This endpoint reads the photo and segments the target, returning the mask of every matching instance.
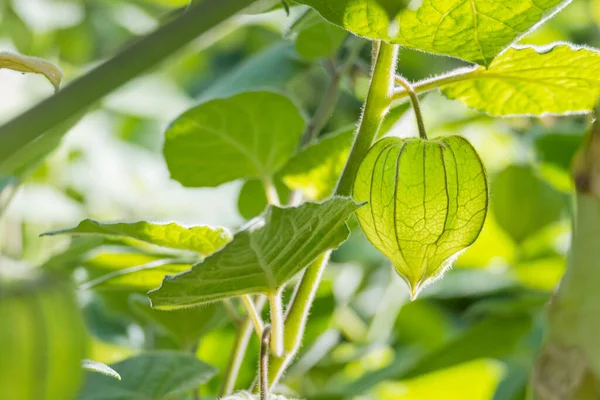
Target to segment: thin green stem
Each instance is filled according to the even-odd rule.
[[[342,80],[359,55],[361,50],[364,45],[364,40],[352,38],[352,42],[349,48],[349,52],[345,60],[339,68],[334,67],[327,68],[330,74],[330,82],[320,103],[313,117],[306,127],[299,144],[299,148],[303,147],[307,144],[316,139],[334,111],[339,99],[339,87]]]
[[[246,353],[253,330],[253,325],[251,318],[247,317],[238,330],[236,341],[227,367],[225,371],[224,376],[219,392],[219,398],[230,394],[234,391],[237,378],[238,377],[242,362]],[[264,306],[266,299],[264,296],[259,296],[255,303],[255,308],[260,311]]]
[[[223,299],[223,304],[226,311],[230,316],[235,324],[239,326],[241,325],[243,321],[240,317],[236,309],[232,303],[230,299],[225,299],[224,301]]]
[[[473,68],[460,68],[445,74],[429,79],[417,82],[413,85],[414,92],[418,94],[430,91],[431,90],[439,88],[446,85],[463,81],[475,79],[477,76],[477,69]],[[404,99],[410,96],[410,92],[403,88],[403,89],[394,91],[392,98],[393,101]]]
[[[281,206],[280,202],[279,195],[275,186],[271,178],[264,178],[263,183],[268,204],[276,206]]]
[[[306,324],[321,278],[329,259],[330,253],[329,251],[322,254],[308,266],[295,290],[288,310],[285,319],[285,326],[284,347],[285,355],[283,358],[271,356],[269,360],[270,369],[269,372],[269,383],[271,388],[278,382],[287,367],[295,357],[302,343]]]
[[[410,98],[415,115],[419,131],[419,135],[421,139],[427,139],[427,136],[418,97],[411,83],[403,77],[399,75],[395,75],[395,81],[403,87],[410,97]]]
[[[280,291],[269,296],[271,325],[271,352],[277,357],[282,357],[284,354],[284,325],[283,308],[281,294]]]
[[[260,363],[259,369],[260,393],[260,400],[268,400],[270,391],[268,376],[269,364],[269,342],[272,343],[271,338],[271,326],[266,326],[263,333],[261,338]]]
[[[355,140],[349,157],[336,191],[336,195],[347,196],[351,194],[353,183],[360,163],[370,148],[375,137],[391,104],[394,86],[394,80],[398,46],[386,43],[381,41],[378,46],[376,58],[373,69],[369,90]]]
[[[198,36],[206,32],[253,2],[253,0],[205,0],[192,7],[187,11],[142,39],[122,51],[114,57],[96,68],[59,92],[6,124],[0,128],[0,160],[4,160],[17,151],[57,125],[84,110],[112,91],[151,68]]]
[[[257,311],[251,298],[249,295],[242,295],[241,298],[248,315],[252,322],[256,333],[258,337],[261,337],[263,330],[263,322]]]

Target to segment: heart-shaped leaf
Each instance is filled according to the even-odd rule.
[[[258,178],[264,180],[270,179],[294,152],[305,125],[304,120],[294,103],[286,96],[271,92],[245,92],[229,98],[212,100],[199,105],[187,111],[172,123],[165,135],[164,154],[172,178],[189,187],[212,187],[241,178]]]
[[[271,206],[266,213],[264,225],[256,229],[247,229],[236,234],[231,242],[220,251],[194,267],[191,271],[165,279],[161,287],[149,293],[153,307],[161,309],[173,309],[192,306],[230,297],[254,293],[274,294],[294,276],[325,251],[336,248],[347,239],[349,232],[346,221],[359,206],[350,199],[337,197],[321,204],[307,203],[295,208],[281,208]]]

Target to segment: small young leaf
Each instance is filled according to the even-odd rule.
[[[492,181],[492,188],[493,194],[492,209],[499,225],[518,243],[537,232],[544,227],[558,220],[565,205],[564,197],[547,183],[539,178],[531,166],[510,165],[496,175]]]
[[[111,365],[114,370],[118,371],[123,379],[119,380],[104,375],[93,373],[88,375],[86,382],[78,399],[83,400],[121,400],[142,399],[167,400],[180,396],[206,382],[216,374],[216,369],[204,363],[191,354],[173,351],[154,351],[139,355]]]
[[[489,65],[492,60],[508,46],[567,5],[572,0],[447,0],[443,1],[431,0],[423,0],[421,6],[416,10],[399,10],[406,6],[408,2],[403,0],[394,1],[388,0],[371,1],[363,0],[300,0],[299,2],[313,7],[328,20],[358,35],[377,40],[383,40],[423,51],[455,57],[483,65]],[[398,14],[390,17],[389,12]]]
[[[109,377],[111,377],[121,381],[121,377],[118,372],[111,368],[107,365],[96,361],[84,359],[82,362],[82,368],[87,371],[99,373]]]
[[[129,302],[133,311],[148,320],[157,324],[169,333],[180,345],[182,349],[187,349],[195,345],[200,337],[222,324],[226,320],[227,315],[221,303],[214,303],[199,307],[189,308],[178,310],[165,311],[152,309],[146,296],[139,295],[135,295],[130,298]]]
[[[216,99],[199,105],[189,110],[172,123],[166,132],[164,151],[165,158],[172,177],[187,187],[212,187],[241,178],[252,178],[269,179],[288,159],[294,152],[305,125],[304,119],[292,101],[286,96],[271,92],[246,92],[224,99]]]
[[[347,239],[349,232],[346,221],[359,206],[347,198],[334,198],[321,204],[307,203],[295,208],[270,207],[266,213],[264,225],[256,229],[245,230],[236,234],[233,240],[219,252],[194,267],[191,271],[165,279],[161,287],[149,293],[153,307],[160,309],[174,309],[206,303],[230,297],[254,293],[272,294],[277,292],[284,284],[326,250],[334,249]]]
[[[43,236],[60,234],[93,235],[127,238],[159,246],[176,249],[193,251],[203,255],[213,254],[231,240],[229,232],[223,228],[214,228],[206,226],[198,226],[187,228],[175,223],[159,224],[143,221],[131,223],[103,223],[87,219],[75,227],[45,233]]]
[[[266,195],[264,185],[259,179],[253,179],[245,182],[240,191],[238,199],[238,210],[241,216],[249,220],[259,215],[264,211],[268,204]]]
[[[279,172],[284,182],[290,189],[301,190],[308,199],[319,201],[327,198],[332,195],[346,162],[352,143],[354,130],[352,129],[327,136],[316,143],[308,147],[293,157],[288,162]]]
[[[5,68],[24,73],[30,73],[41,74],[45,76],[55,88],[55,91],[58,91],[63,77],[62,71],[55,65],[47,61],[35,57],[31,57],[7,52],[0,52],[0,69]]]
[[[452,136],[433,140],[386,138],[375,144],[360,165],[354,186],[354,199],[360,202],[369,201],[368,205],[357,211],[359,223],[371,243],[392,261],[397,271],[409,286],[413,299],[424,285],[441,275],[453,257],[474,242],[482,229],[487,211],[488,193],[486,172],[479,157],[471,145],[462,137]]]
[[[495,116],[560,114],[592,111],[600,94],[600,54],[597,50],[560,43],[544,48],[531,46],[510,48],[492,62],[488,69],[480,67],[468,74],[468,80],[451,84],[442,88],[442,92],[447,98],[459,100],[468,106]]]

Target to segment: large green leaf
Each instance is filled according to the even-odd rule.
[[[312,200],[322,200],[332,195],[346,162],[352,143],[354,130],[352,129],[327,136],[303,150],[292,158],[288,162],[280,171],[283,181],[290,189],[301,190],[305,196]]]
[[[288,281],[315,259],[324,251],[338,247],[349,236],[349,230],[345,222],[358,207],[351,199],[338,197],[321,204],[307,203],[295,208],[270,207],[266,213],[264,226],[239,232],[225,248],[194,267],[191,271],[172,277],[167,277],[160,288],[149,293],[153,307],[163,309],[171,309],[191,306],[239,295],[254,293],[274,294]]]
[[[321,13],[326,19],[358,35],[378,40],[383,40],[428,52],[456,57],[482,65],[489,65],[494,58],[508,46],[568,4],[571,0],[424,0],[419,8],[415,10],[406,9],[397,15],[389,16],[389,0],[370,1],[366,0],[300,0],[299,2],[311,6]],[[398,0],[393,13],[398,12],[408,1]]]
[[[157,324],[169,333],[180,345],[182,349],[187,349],[192,348],[197,342],[200,337],[222,324],[226,320],[227,315],[221,303],[214,303],[199,307],[189,308],[167,311],[152,309],[146,296],[135,295],[130,298],[130,304],[133,310],[148,320]]]
[[[173,122],[166,132],[164,155],[172,177],[187,187],[214,187],[226,182],[242,178],[252,178],[269,179],[287,160],[294,152],[305,125],[305,121],[294,103],[286,96],[271,92],[245,92],[229,98],[212,100],[190,109]]]
[[[442,92],[447,98],[459,100],[468,106],[498,116],[559,114],[592,111],[600,94],[600,55],[597,50],[561,43],[546,47],[513,47],[495,59],[487,69],[480,67],[467,74],[464,81],[451,84],[442,88]]]
[[[75,227],[49,232],[42,235],[70,234],[77,235],[92,235],[124,238],[169,248],[193,251],[203,255],[213,254],[231,240],[229,232],[223,228],[214,228],[206,226],[198,226],[187,228],[175,223],[159,224],[143,221],[131,223],[103,223],[87,219]]]
[[[558,220],[565,205],[565,201],[561,193],[539,178],[531,166],[511,165],[496,175],[492,181],[492,191],[493,195],[492,208],[498,223],[516,242],[521,242],[546,226]]]
[[[192,390],[206,382],[216,374],[216,369],[200,361],[193,355],[185,353],[172,351],[155,351],[133,357],[110,366],[121,375],[121,380],[95,373],[89,373],[84,386],[78,398],[82,400],[168,400]]]

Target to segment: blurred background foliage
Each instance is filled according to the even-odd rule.
[[[149,74],[142,76],[102,101],[67,134],[59,147],[48,158],[31,163],[18,188],[9,191],[12,182],[0,180],[1,200],[14,199],[0,220],[0,264],[13,266],[21,263],[71,271],[81,286],[79,296],[93,340],[89,358],[111,364],[147,349],[181,349],[196,353],[201,360],[223,371],[235,340],[235,326],[219,304],[175,312],[153,311],[143,293],[159,284],[163,275],[188,269],[189,265],[166,265],[132,275],[118,273],[159,259],[155,249],[102,240],[38,237],[41,232],[72,225],[86,217],[102,220],[148,220],[224,226],[234,230],[261,211],[265,200],[257,181],[246,184],[241,195],[254,200],[237,209],[242,183],[225,184],[215,189],[186,189],[170,179],[161,153],[162,131],[177,115],[201,100],[264,87],[288,94],[308,117],[314,113],[328,83],[327,64],[332,55],[345,51],[346,34],[313,14],[295,23],[305,9],[293,6],[290,17],[281,9],[266,13],[241,15],[227,22]],[[367,241],[356,226],[349,241],[335,252],[313,308],[301,353],[282,383],[292,395],[312,399],[424,399],[523,400],[529,371],[542,336],[544,306],[563,272],[569,243],[569,217],[571,197],[570,162],[589,120],[584,116],[494,119],[432,93],[423,97],[424,113],[430,136],[462,134],[474,144],[486,164],[491,180],[491,212],[478,242],[460,256],[445,277],[428,287],[417,301],[409,302],[407,289],[383,258]],[[182,10],[186,0],[0,0],[0,48],[49,59],[64,69],[66,83]],[[600,0],[576,0],[558,16],[524,39],[523,43],[542,44],[558,40],[600,47]],[[0,70],[0,124],[52,93],[52,88],[41,77]],[[340,102],[322,132],[346,130],[357,121],[366,86],[370,49],[366,42],[358,62],[343,81]],[[398,69],[410,80],[424,79],[462,64],[456,60],[402,49]],[[416,135],[413,114],[401,105],[386,120],[387,135]],[[248,388],[254,379],[259,345],[254,337],[238,381],[238,388]],[[200,387],[204,399],[214,396],[219,386],[219,375]]]

